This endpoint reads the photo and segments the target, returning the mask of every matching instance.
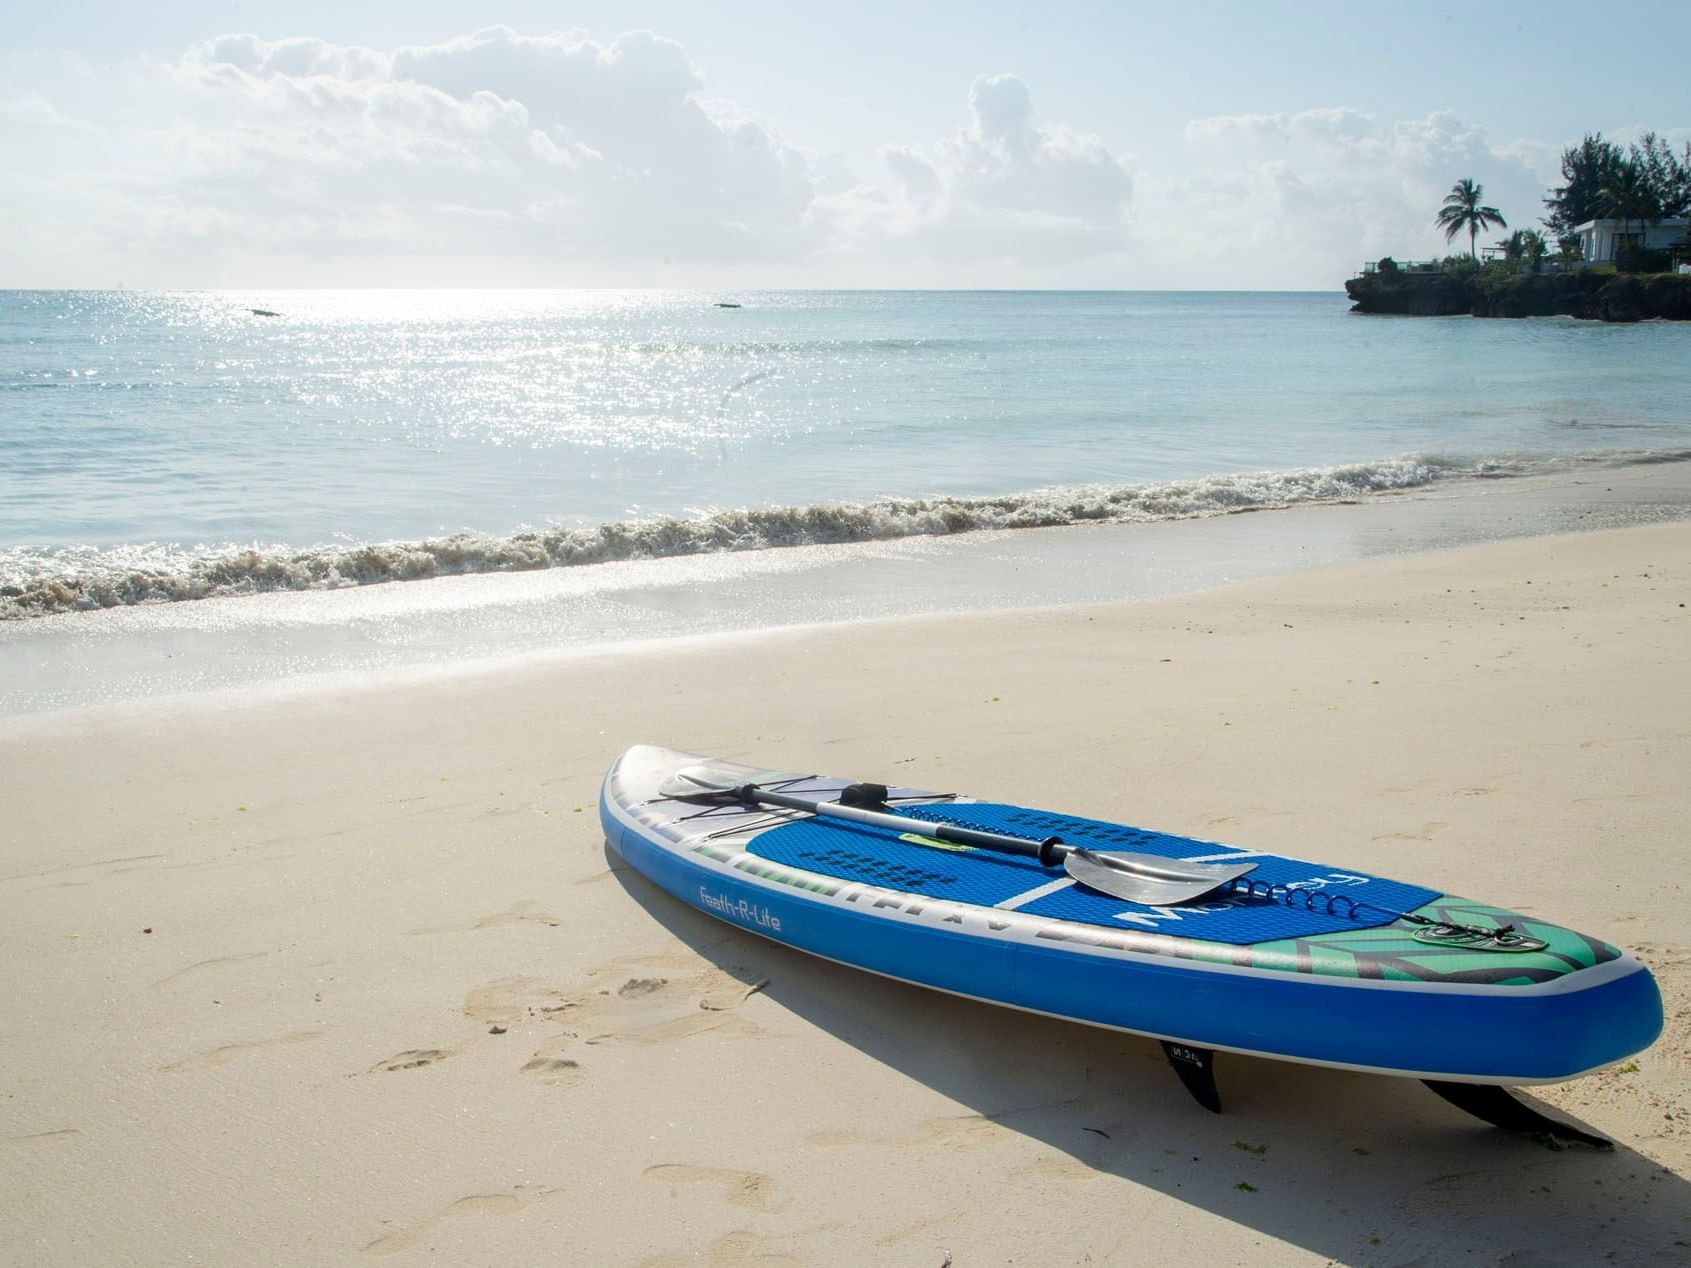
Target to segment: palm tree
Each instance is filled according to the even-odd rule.
[[[1452,241],[1461,230],[1466,228],[1470,237],[1470,255],[1475,256],[1475,239],[1478,231],[1490,226],[1506,229],[1507,223],[1496,208],[1481,205],[1483,187],[1466,178],[1456,183],[1444,200],[1435,220],[1436,225],[1444,229],[1447,242]]]
[[[1549,245],[1545,235],[1537,230],[1527,230],[1522,233],[1521,245],[1524,256],[1532,270],[1536,272],[1540,270],[1544,258],[1548,253]]]
[[[1529,230],[1514,230],[1507,238],[1499,243],[1505,259],[1512,262],[1524,260],[1536,268],[1548,249],[1547,241],[1541,231]]]

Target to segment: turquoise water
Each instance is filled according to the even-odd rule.
[[[1627,327],[1561,320],[1392,319],[1351,315],[1343,295],[971,292],[383,292],[0,292],[0,615],[21,616],[276,589],[327,589],[390,579],[1114,519],[1156,519],[1691,453],[1691,329],[1666,323]]]

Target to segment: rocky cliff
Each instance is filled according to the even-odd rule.
[[[1478,273],[1459,279],[1443,273],[1407,273],[1386,271],[1352,278],[1345,285],[1355,312],[1408,315],[1470,315],[1484,317],[1566,316],[1614,322],[1630,322],[1649,319],[1691,320],[1691,276],[1602,272],[1558,273]]]

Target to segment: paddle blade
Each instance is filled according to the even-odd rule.
[[[707,762],[681,767],[659,783],[658,792],[663,797],[680,800],[715,799],[733,793],[748,782],[748,776],[757,773],[750,768],[727,763],[711,763]]]
[[[1255,869],[1256,863],[1228,864],[1194,863],[1147,854],[1091,850],[1075,847],[1064,858],[1064,868],[1076,881],[1099,892],[1131,902],[1155,906],[1175,905],[1196,900]]]

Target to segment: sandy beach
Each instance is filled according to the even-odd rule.
[[[144,702],[0,726],[0,876],[4,877],[0,1261],[16,1265],[497,1264],[665,1265],[1466,1264],[1510,1268],[1691,1262],[1691,865],[1691,523],[1513,541],[1257,579],[1180,598],[968,616],[927,616],[577,652],[345,692]],[[594,802],[605,765],[635,742],[993,796],[1394,874],[1567,923],[1635,951],[1657,974],[1670,1016],[1665,1036],[1634,1063],[1533,1095],[1617,1142],[1615,1151],[1561,1150],[1477,1125],[1412,1082],[1223,1057],[1221,1118],[1189,1102],[1151,1041],[1008,1012],[851,972],[712,921],[662,895],[605,850]]]

